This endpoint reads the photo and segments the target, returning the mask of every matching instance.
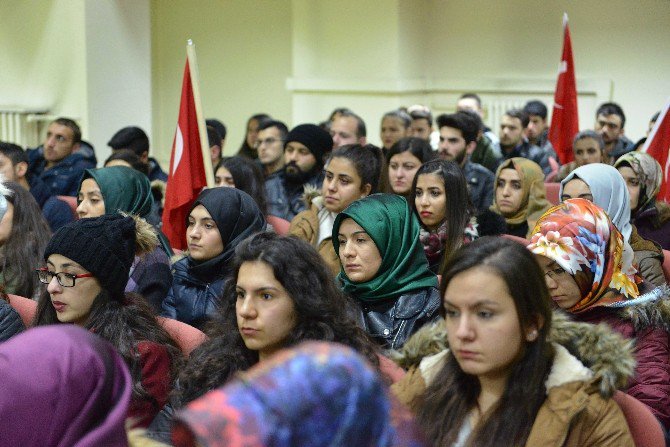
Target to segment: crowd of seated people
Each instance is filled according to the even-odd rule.
[[[350,108],[336,108],[325,121],[290,126],[262,112],[249,117],[241,147],[224,155],[227,128],[220,120],[207,119],[207,137],[215,184],[202,190],[190,206],[183,225],[186,250],[176,250],[162,231],[161,216],[167,175],[149,154],[149,138],[140,127],[127,126],[110,137],[111,156],[97,169],[95,153],[75,121],[60,117],[49,124],[43,145],[26,150],[10,142],[0,142],[0,365],[3,375],[0,439],[15,445],[147,446],[284,445],[466,446],[529,445],[666,445],[670,426],[670,205],[657,198],[665,175],[659,163],[624,136],[625,114],[619,105],[607,102],[598,108],[594,127],[574,135],[572,159],[562,164],[548,137],[547,107],[537,99],[502,114],[498,133],[485,126],[481,97],[470,92],[460,96],[454,113],[435,116],[426,106],[414,105],[385,113],[380,121],[379,147],[369,143],[365,121]]]

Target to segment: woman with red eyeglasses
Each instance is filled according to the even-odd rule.
[[[180,361],[180,352],[175,343],[159,324],[147,302],[141,295],[124,291],[135,256],[150,252],[157,247],[158,241],[156,234],[146,221],[116,214],[76,221],[61,228],[54,234],[44,252],[45,267],[37,270],[37,277],[46,287],[46,292],[40,297],[33,325],[72,324],[85,328],[107,340],[116,348],[128,365],[131,372],[133,387],[128,416],[136,426],[146,427],[166,402]]]

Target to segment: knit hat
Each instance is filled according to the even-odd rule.
[[[62,227],[53,235],[45,250],[44,257],[46,261],[51,254],[60,254],[78,263],[98,279],[103,289],[107,290],[113,298],[122,296],[128,281],[131,266],[134,260],[136,248],[136,225],[133,218],[116,214],[78,220]]]
[[[332,150],[333,146],[333,140],[329,133],[317,125],[311,124],[302,124],[293,128],[287,135],[285,141],[285,146],[291,142],[298,142],[306,146],[307,148],[315,157],[319,166],[323,166],[324,155]]]

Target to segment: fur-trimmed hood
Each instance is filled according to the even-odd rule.
[[[315,205],[320,208],[322,207],[323,203],[323,199],[322,195],[321,188],[310,184],[305,184],[303,192],[302,199],[308,209],[313,205]]]
[[[670,286],[665,284],[654,288],[650,291],[633,300],[623,301],[619,303],[621,308],[621,317],[627,320],[631,321],[636,331],[640,331],[649,328],[658,328],[670,333]]]
[[[625,339],[604,324],[596,325],[570,321],[567,316],[559,311],[553,313],[551,333],[549,337],[550,341],[565,348],[567,352],[563,355],[562,350],[557,348],[556,361],[561,360],[560,371],[565,366],[583,375],[577,365],[572,365],[566,353],[569,353],[591,370],[595,379],[599,379],[600,394],[604,397],[609,397],[618,389],[624,388],[633,374],[635,363],[633,355],[633,342]],[[390,357],[403,368],[418,367],[424,358],[445,352],[448,348],[444,319],[420,329],[400,350],[391,352]],[[564,381],[554,374],[553,369],[547,381],[548,387]]]

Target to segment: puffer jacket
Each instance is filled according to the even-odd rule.
[[[552,330],[549,337],[555,348],[554,362],[546,381],[547,397],[537,414],[526,443],[529,446],[612,446],[634,446],[624,415],[616,403],[610,398],[618,388],[623,388],[633,372],[634,365],[631,344],[607,327],[569,321],[563,313],[555,313],[552,323]],[[418,397],[422,395],[446,360],[448,351],[446,333],[443,320],[421,330],[406,343],[402,350],[392,353],[393,358],[402,366],[410,369],[405,377],[391,387],[392,392],[404,403],[415,408]]]
[[[542,169],[544,174],[548,176],[552,169],[548,158],[553,157],[556,161],[556,154],[546,151],[535,145],[530,144],[526,139],[521,144],[514,148],[511,152],[504,154],[504,158],[507,159],[518,157],[526,158],[538,164]]]
[[[643,210],[637,213],[634,217],[632,222],[638,231],[639,235],[643,238],[658,243],[662,249],[670,250],[670,205],[658,204],[654,202]]]
[[[442,302],[438,289],[431,287],[413,291],[402,295],[397,298],[376,303],[358,302],[361,310],[361,320],[365,331],[384,349],[398,349],[417,331],[426,324],[434,322],[440,318],[438,311]]]
[[[25,327],[20,316],[9,303],[0,297],[0,342],[6,341],[14,335],[23,331]]]
[[[268,176],[265,181],[265,186],[268,214],[290,221],[299,213],[307,209],[307,205],[303,201],[304,188],[308,186],[320,188],[323,181],[323,172],[318,172],[301,185],[294,185],[288,184],[285,180],[284,170],[282,169]]]
[[[636,227],[633,224],[631,235],[629,241],[631,247],[634,253],[634,263],[638,268],[640,276],[646,281],[656,286],[662,286],[666,283],[662,265],[664,260],[664,256],[662,250],[658,244],[653,241],[642,238],[639,234]]]
[[[76,196],[78,192],[80,180],[85,170],[91,168],[95,168],[95,162],[80,152],[73,152],[62,160],[49,169],[45,169],[47,161],[43,158],[37,158],[31,165],[31,175],[36,175],[50,188],[51,194],[56,195]]]
[[[311,187],[305,187],[304,201],[308,204],[308,209],[299,213],[291,222],[289,233],[311,244],[318,252],[335,277],[340,271],[341,267],[339,258],[335,251],[332,241],[332,236],[330,235],[317,244],[320,228],[318,213],[323,209],[323,200],[318,189]]]
[[[162,304],[161,316],[178,320],[200,329],[208,319],[216,313],[225,282],[224,272],[211,272],[208,276],[197,277],[189,272],[194,263],[187,256],[173,263],[172,270],[173,282]]]
[[[493,198],[495,177],[492,172],[487,169],[483,166],[468,160],[463,165],[462,170],[466,180],[471,201],[479,213],[489,209],[493,201]]]
[[[637,364],[634,377],[629,382],[626,392],[649,406],[657,418],[663,423],[666,428],[670,428],[670,288],[666,286],[655,289],[637,300],[644,301],[621,308],[596,307],[572,316],[575,320],[592,324],[605,323],[627,339],[634,341],[634,354]],[[646,296],[651,298],[651,294],[658,294],[661,298],[644,302]]]

